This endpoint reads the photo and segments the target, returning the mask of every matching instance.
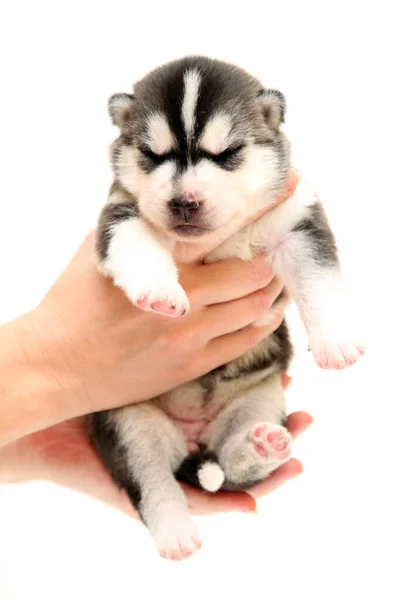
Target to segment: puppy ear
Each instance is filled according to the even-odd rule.
[[[286,107],[286,103],[284,95],[280,91],[273,89],[267,89],[261,91],[258,96],[261,105],[264,118],[270,128],[276,131],[278,130],[280,125],[284,122]]]
[[[108,105],[108,111],[113,124],[121,128],[125,125],[128,116],[134,104],[134,96],[130,94],[122,93],[118,93],[113,95],[109,98]]]

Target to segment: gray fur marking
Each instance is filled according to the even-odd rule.
[[[298,232],[307,237],[309,241],[310,245],[314,249],[315,259],[318,265],[323,266],[334,266],[338,262],[336,241],[330,228],[329,223],[324,210],[321,204],[317,202],[309,208],[309,215],[294,226],[292,232]]]

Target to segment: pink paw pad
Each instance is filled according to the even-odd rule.
[[[168,300],[154,300],[150,302],[148,294],[138,299],[136,303],[138,307],[144,310],[156,312],[156,313],[167,316],[178,316],[178,314],[183,315],[187,312],[185,308],[177,306],[177,304]]]
[[[286,428],[274,424],[264,423],[262,424],[256,425],[250,433],[250,438],[253,444],[254,448],[258,455],[267,458],[282,462],[286,461],[290,456],[291,452],[292,438]]]

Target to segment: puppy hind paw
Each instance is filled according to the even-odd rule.
[[[249,434],[250,441],[255,451],[259,456],[271,461],[281,463],[286,462],[289,458],[291,454],[291,449],[293,440],[291,435],[285,427],[270,423],[259,423],[253,427]]]
[[[201,546],[201,540],[197,528],[191,520],[187,519],[179,522],[178,521],[166,522],[164,527],[156,537],[156,542],[160,556],[168,560],[178,561],[186,559],[196,552]]]

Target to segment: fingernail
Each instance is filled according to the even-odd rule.
[[[292,473],[292,478],[294,478],[300,475],[304,472],[304,468],[302,463],[297,459],[296,458],[292,458],[292,460],[295,464],[295,468]]]
[[[245,514],[259,515],[259,513],[257,507],[253,508],[247,508],[241,511],[242,512],[247,513]]]
[[[292,169],[289,175],[289,189],[291,190],[296,188],[299,178],[299,174],[297,170],[296,169]]]
[[[256,500],[249,494],[245,493],[245,495],[246,503],[239,508],[239,511],[242,512],[253,514],[257,514],[258,512]]]

